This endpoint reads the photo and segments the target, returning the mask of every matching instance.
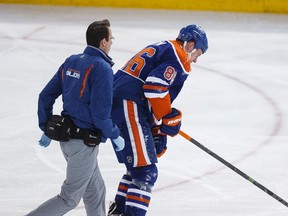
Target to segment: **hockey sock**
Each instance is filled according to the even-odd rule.
[[[130,175],[126,174],[125,174],[120,181],[120,184],[119,182],[117,193],[115,197],[116,206],[115,213],[124,213],[126,197],[128,189],[130,185],[132,180]]]
[[[150,202],[152,188],[157,179],[158,175],[158,171],[156,165],[152,164],[144,167],[138,167],[131,169],[131,173],[132,181],[127,192],[126,199],[126,206],[124,215],[127,216],[145,216]]]
[[[145,216],[150,202],[151,196],[151,192],[146,191],[132,184],[131,184],[128,190],[128,192],[126,198],[126,203],[125,216]]]

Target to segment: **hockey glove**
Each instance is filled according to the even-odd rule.
[[[118,138],[112,140],[112,143],[115,144],[116,148],[114,149],[117,151],[122,151],[123,150],[125,146],[125,142],[123,138],[120,136],[118,136]]]
[[[162,123],[160,127],[160,132],[166,134],[170,136],[174,136],[178,134],[181,126],[182,112],[174,108],[172,108],[172,112],[166,115],[162,118]]]
[[[46,133],[43,133],[40,140],[39,141],[39,145],[45,147],[49,146],[49,145],[51,141],[51,139],[44,134]]]
[[[153,136],[153,137],[155,145],[156,153],[157,153],[157,157],[159,158],[166,152],[167,148],[167,136],[165,135],[157,135]]]

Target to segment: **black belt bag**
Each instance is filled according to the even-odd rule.
[[[87,146],[91,147],[95,147],[95,146],[100,144],[102,134],[100,130],[96,131],[85,129],[80,128],[76,127],[72,120],[69,117],[65,116],[56,115],[52,115],[49,119],[46,124],[46,128],[45,135],[49,137],[51,139],[58,141],[68,141],[71,139],[82,139]]]

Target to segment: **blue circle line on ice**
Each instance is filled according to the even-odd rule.
[[[274,136],[278,134],[281,129],[282,125],[282,114],[280,109],[274,99],[272,98],[262,90],[238,78],[210,68],[198,65],[194,67],[197,67],[201,69],[206,72],[210,72],[216,74],[239,84],[249,89],[265,100],[273,110],[275,118],[274,124],[271,131],[268,135],[266,139],[265,139],[257,145],[257,147],[250,151],[245,154],[236,160],[229,162],[234,165],[244,160],[260,151],[264,146],[270,144],[273,140]],[[159,192],[165,190],[169,188],[176,187],[183,184],[189,183],[193,180],[201,179],[202,178],[206,176],[214,174],[224,169],[228,169],[228,167],[222,165],[215,169],[211,170],[204,173],[198,176],[195,176],[189,179],[184,180],[167,185],[163,187],[160,187],[154,190],[154,192]],[[202,153],[205,154],[205,152]]]

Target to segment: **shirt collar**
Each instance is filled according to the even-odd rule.
[[[99,55],[99,53],[101,57],[107,62],[111,65],[111,68],[115,63],[111,60],[113,59],[102,50],[93,46],[89,45],[88,44],[84,51],[84,53],[86,53],[92,55]]]

